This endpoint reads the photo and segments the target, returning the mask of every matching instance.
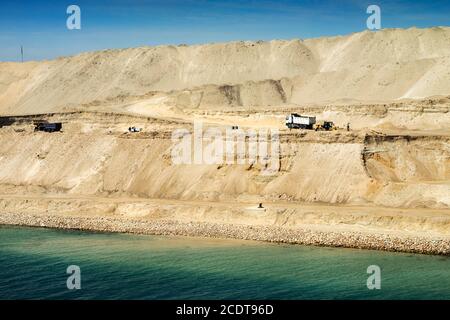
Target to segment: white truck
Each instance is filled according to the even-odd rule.
[[[316,121],[316,117],[306,116],[304,116],[295,113],[288,115],[286,118],[286,126],[290,129],[308,129],[312,130]]]

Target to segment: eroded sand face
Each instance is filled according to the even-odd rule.
[[[0,63],[0,111],[5,115],[15,115],[0,130],[0,183],[2,222],[35,225],[64,226],[64,217],[82,219],[65,227],[94,229],[102,217],[112,219],[108,229],[99,223],[99,230],[133,231],[129,224],[139,223],[141,232],[164,233],[164,228],[180,227],[179,234],[235,237],[277,241],[285,227],[287,242],[363,247],[361,237],[377,235],[368,248],[448,254],[450,215],[450,85],[450,28],[387,30],[375,33],[365,32],[342,37],[295,41],[250,42],[193,46],[142,48],[89,53],[51,61],[18,64]],[[278,129],[280,144],[279,170],[269,177],[261,175],[262,166],[248,164],[174,165],[171,158],[173,131],[181,128],[192,130],[194,120],[223,131],[233,125],[245,130]],[[314,115],[320,120],[333,120],[341,129],[330,132],[286,130],[283,117],[290,112]],[[63,121],[64,133],[33,132],[33,121]],[[201,223],[212,226],[210,234],[192,231]],[[144,128],[141,133],[126,133],[129,126]],[[304,239],[305,232],[318,232],[323,236]],[[259,237],[252,226],[268,234]],[[259,201],[266,205],[263,210],[256,209]],[[344,130],[348,122],[352,130]]]

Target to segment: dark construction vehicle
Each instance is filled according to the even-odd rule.
[[[322,122],[318,122],[320,123],[316,124],[315,130],[318,131],[326,131],[337,130],[337,128],[333,122],[331,121],[324,121]]]
[[[58,132],[61,131],[62,127],[62,123],[51,123],[41,122],[35,124],[35,128],[34,131],[54,132]]]

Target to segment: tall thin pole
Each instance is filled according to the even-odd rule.
[[[23,64],[23,58],[24,52],[23,51],[23,47],[21,44],[21,60]]]

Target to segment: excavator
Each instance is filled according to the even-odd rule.
[[[337,128],[334,123],[335,122],[329,121],[321,121],[315,124],[315,131],[328,131],[337,130]]]

